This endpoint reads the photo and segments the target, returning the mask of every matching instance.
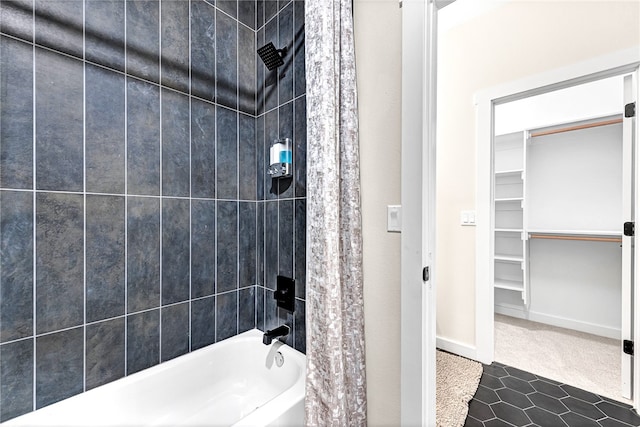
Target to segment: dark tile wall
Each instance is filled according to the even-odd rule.
[[[304,1],[222,0],[1,0],[0,5],[0,313],[0,421],[4,421],[253,328],[271,328],[285,322],[293,328],[287,341],[304,352],[305,285],[306,133],[304,63]],[[294,178],[271,182],[265,175],[269,142],[280,136],[294,139]],[[296,278],[296,311],[292,314],[277,309],[273,297],[277,273]],[[256,48],[266,41],[289,48],[284,66],[269,74],[256,56]]]
[[[305,352],[305,315],[306,211],[306,87],[304,67],[304,1],[276,1],[259,1],[257,5],[257,48],[271,42],[278,48],[287,47],[288,52],[284,58],[284,64],[275,70],[269,72],[261,61],[257,60],[257,110],[256,131],[258,165],[257,184],[258,201],[257,208],[258,261],[257,314],[258,328],[270,329],[286,323],[293,331],[284,341],[301,351]],[[293,176],[289,178],[271,179],[266,173],[269,161],[269,148],[272,141],[280,138],[291,138],[293,142]],[[295,278],[296,290],[295,312],[291,313],[277,307],[273,298],[278,274]]]

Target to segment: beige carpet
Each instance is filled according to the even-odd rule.
[[[511,366],[629,404],[632,402],[621,397],[621,358],[619,341],[580,332],[496,314],[495,319],[495,361]]]
[[[473,397],[477,389],[482,373],[482,365],[474,361],[442,351],[437,351],[436,360],[436,423],[438,427],[463,427],[467,415],[469,402]]]

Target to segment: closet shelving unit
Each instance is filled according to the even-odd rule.
[[[494,195],[495,229],[494,276],[494,288],[520,292],[526,302],[526,265],[525,260],[526,246],[524,226],[525,222],[524,214],[525,210],[525,174],[526,156],[524,132],[517,132],[496,137],[495,144],[495,178]]]
[[[570,183],[574,180],[589,180],[589,173],[581,163],[584,159],[577,155],[568,161],[566,175],[561,165],[550,163],[548,176],[541,165],[555,148],[551,145],[555,139],[546,137],[568,132],[586,139],[598,138],[596,129],[619,124],[623,121],[618,115],[550,126],[542,129],[529,129],[497,136],[494,140],[494,190],[493,194],[494,224],[494,288],[519,294],[525,311],[530,303],[530,239],[536,239],[616,243],[621,242],[622,231],[618,229],[618,218],[608,221],[591,224],[588,218],[582,222],[556,221],[554,207],[561,211],[565,209],[567,216],[595,217],[599,214],[594,204],[599,201],[588,201],[589,190],[581,190],[584,194],[569,194],[563,201],[562,182]],[[579,201],[574,211],[570,201],[572,197],[585,199],[583,207]],[[548,199],[542,192],[537,185],[550,189]],[[567,156],[566,148],[559,148],[560,156]],[[554,179],[557,170],[561,170],[556,183]],[[569,144],[578,144],[575,140]],[[550,206],[539,206],[545,203]],[[601,202],[608,204],[609,200]],[[539,146],[544,148],[531,148]]]

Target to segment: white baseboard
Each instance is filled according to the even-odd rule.
[[[526,311],[521,307],[505,304],[496,304],[494,307],[495,313],[502,314],[508,316],[529,320],[549,325],[573,330],[614,339],[620,339],[621,335],[621,330],[616,328],[561,317],[532,311]]]
[[[448,352],[454,354],[474,360],[478,360],[476,353],[476,347],[463,343],[453,340],[437,336],[436,339],[436,346],[437,348]]]

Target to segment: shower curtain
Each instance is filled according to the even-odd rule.
[[[307,363],[305,422],[307,426],[366,426],[366,395],[362,255],[362,243],[358,129],[352,0],[305,0],[307,104],[307,148],[308,152],[307,179],[307,293],[306,297]]]

